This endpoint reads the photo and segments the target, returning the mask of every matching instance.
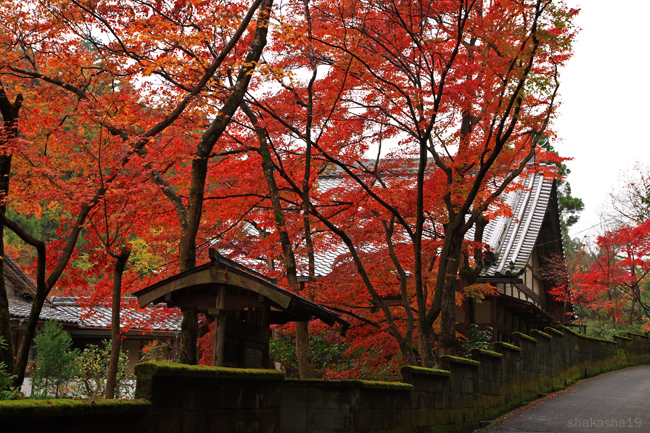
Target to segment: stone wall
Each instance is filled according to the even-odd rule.
[[[335,381],[313,380],[282,380],[281,376],[268,376],[269,372],[249,370],[240,377],[216,374],[214,369],[205,370],[203,377],[187,378],[171,369],[163,373],[160,365],[143,365],[138,368],[138,396],[152,401],[152,433],[175,432],[208,432],[217,427],[230,432],[307,433],[368,432],[467,432],[510,410],[549,393],[563,389],[582,379],[627,366],[650,363],[650,338],[646,335],[633,334],[611,340],[586,337],[566,328],[559,330],[548,328],[543,332],[534,330],[531,335],[515,334],[515,345],[497,342],[495,352],[474,350],[470,359],[445,356],[441,358],[441,370],[407,366],[402,368],[402,382],[392,383],[351,380]]]
[[[0,401],[0,431],[8,433],[105,433],[140,433],[147,432],[151,403],[147,401],[126,401],[110,400],[84,401],[64,399],[40,400],[25,400]]]
[[[410,367],[402,368],[403,381],[414,386],[412,401],[413,415],[406,424],[384,428],[385,431],[398,431],[407,426],[406,431],[457,432],[469,431],[480,426],[482,422],[492,420],[504,413],[547,394],[563,389],[582,379],[631,365],[650,364],[650,337],[632,334],[626,338],[619,338],[615,341],[585,337],[565,328],[560,331],[548,327],[545,332],[533,331],[532,335],[516,334],[515,345],[497,343],[495,352],[477,350],[473,351],[471,360],[462,358],[442,357],[441,364],[442,370],[432,370]],[[422,405],[420,401],[433,402]]]
[[[149,433],[193,433],[226,432],[231,433],[280,432],[281,396],[284,374],[274,370],[237,369],[233,368],[215,368],[203,366],[193,366],[160,362],[149,362],[136,365],[135,371],[137,376],[136,398],[149,400],[152,405],[149,420]]]
[[[103,407],[104,419],[110,419],[112,427],[125,426],[111,431],[137,431],[143,433],[204,433],[217,431],[254,433],[423,432],[467,432],[510,410],[546,394],[565,388],[582,379],[629,366],[650,363],[650,336],[634,334],[609,340],[586,337],[566,328],[559,330],[548,328],[543,332],[534,330],[531,335],[515,334],[515,345],[496,343],[495,352],[474,350],[471,359],[444,356],[440,359],[441,370],[408,366],[402,367],[402,382],[390,383],[355,380],[333,381],[284,379],[283,374],[272,370],[248,370],[189,366],[167,363],[143,363],[136,367],[138,381],[136,397],[142,399],[138,407],[130,412],[116,410],[111,418]],[[52,419],[72,432],[88,431],[88,425],[77,422],[92,415],[92,408],[85,407],[81,419],[75,413],[36,412],[27,423],[49,425]],[[0,403],[0,425],[26,425],[20,421],[30,410],[21,414]],[[39,431],[23,428],[19,431]]]

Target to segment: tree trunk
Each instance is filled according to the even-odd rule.
[[[289,288],[296,294],[300,291],[297,274],[295,257],[288,232],[286,226],[284,212],[281,205],[279,189],[275,180],[273,163],[269,147],[264,130],[258,126],[258,120],[253,111],[243,102],[242,109],[254,126],[260,145],[260,155],[262,159],[262,168],[273,208],[276,228],[280,239],[286,270]],[[307,322],[295,322],[296,334],[296,349],[298,360],[300,377],[304,379],[313,378],[314,374],[311,352],[309,347]]]
[[[467,287],[475,284],[484,265],[483,260],[483,252],[481,247],[478,247],[473,250],[474,266],[470,267],[469,254],[462,254],[460,278],[460,290],[463,291]],[[472,297],[468,297],[466,301],[467,320],[468,326],[466,332],[471,331],[471,325],[476,325],[476,300]],[[481,245],[483,236],[487,221],[484,216],[480,216],[475,223],[474,241]]]
[[[198,340],[198,312],[194,309],[183,309],[182,311],[183,317],[181,327],[179,349],[179,363],[188,364],[192,365],[197,364],[198,358],[197,342]]]
[[[457,342],[456,335],[456,295],[458,288],[458,282],[450,280],[447,284],[444,291],[443,296],[440,327],[440,345],[442,354],[447,355],[455,355]]]
[[[310,379],[315,377],[315,374],[313,364],[313,356],[309,344],[309,339],[308,322],[295,322],[296,340],[296,353],[297,355],[301,379]]]
[[[456,335],[456,294],[459,289],[459,281],[458,277],[461,254],[462,240],[454,230],[450,230],[445,236],[451,236],[446,260],[441,261],[440,271],[444,272],[444,285],[442,289],[441,315],[440,330],[440,346],[442,354],[449,355],[455,355],[457,342]]]
[[[413,334],[415,321],[413,311],[411,308],[408,293],[407,283],[408,277],[396,254],[392,238],[394,231],[394,216],[388,221],[382,221],[386,237],[386,242],[388,249],[388,253],[398,274],[400,284],[400,293],[406,316],[406,328],[403,341],[399,341],[401,351],[407,364],[417,366],[418,364],[413,348]],[[422,335],[421,337],[430,339],[430,335],[426,336]]]
[[[182,309],[182,318],[179,347],[179,362],[184,364],[195,365],[198,361],[198,351],[197,344],[199,328],[198,321],[198,311],[189,307]],[[196,232],[188,231],[185,227],[182,231],[179,248],[179,269],[181,273],[196,267]]]
[[[248,51],[246,58],[239,71],[232,91],[217,115],[210,125],[204,132],[197,147],[191,168],[191,174],[186,221],[182,222],[183,230],[181,237],[179,250],[180,272],[191,269],[196,265],[196,238],[200,224],[202,215],[205,186],[208,168],[208,163],[215,145],[226,129],[242,101],[262,52],[267,42],[267,36],[271,9],[273,4],[273,0],[263,0],[260,6],[255,34]],[[183,319],[181,329],[180,354],[180,362],[190,364],[197,364],[198,312],[193,309],[188,309],[183,312]]]
[[[14,369],[14,343],[11,329],[8,296],[5,283],[4,264],[5,260],[4,241],[4,224],[0,223],[0,337],[4,338],[6,345],[4,349],[0,347],[0,361],[4,362],[9,372]],[[22,95],[18,94],[13,103],[9,100],[1,81],[0,84],[0,111],[2,115],[3,123],[0,129],[0,145],[5,146],[18,137],[18,119],[23,99]],[[6,201],[8,197],[12,156],[5,149],[0,156],[0,211],[4,214],[6,210]]]
[[[0,332],[0,338],[3,338],[6,345],[0,347],[0,362],[4,362],[8,372],[14,371],[14,344],[11,329],[8,297],[6,290],[4,272],[4,225],[0,221]]]
[[[107,374],[106,391],[105,398],[110,399],[114,398],[116,385],[121,345],[120,318],[120,309],[122,285],[122,276],[131,252],[129,248],[124,247],[121,252],[116,258],[115,266],[113,275],[112,312],[111,341],[111,353],[109,366]]]
[[[47,296],[65,268],[74,250],[81,229],[90,211],[96,204],[99,198],[104,194],[105,190],[100,189],[92,200],[83,206],[75,222],[74,227],[67,240],[66,245],[54,269],[47,280],[45,279],[46,265],[46,248],[44,242],[33,237],[14,222],[6,218],[5,212],[0,212],[0,222],[9,228],[25,242],[37,249],[37,264],[36,293],[33,300],[25,332],[20,344],[18,353],[13,372],[17,376],[14,382],[16,386],[22,385],[28,360],[30,347],[34,337],[39,320],[41,310]]]

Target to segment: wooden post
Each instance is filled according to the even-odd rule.
[[[217,292],[216,303],[217,314],[215,318],[215,325],[213,337],[212,354],[212,366],[224,367],[225,330],[226,320],[225,301],[226,291],[224,286],[220,285]]]

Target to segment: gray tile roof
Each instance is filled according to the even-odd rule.
[[[348,248],[343,243],[339,243],[335,248],[323,251],[315,252],[314,257],[315,273],[316,277],[322,277],[330,274],[334,267],[336,260],[341,256],[348,256],[349,254]],[[299,265],[299,272],[301,277],[307,277],[307,261],[301,257]]]
[[[22,300],[33,298],[36,293],[36,285],[24,272],[16,262],[5,254],[5,265],[4,270],[5,282],[5,286],[7,293],[9,299]]]
[[[497,256],[496,264],[483,271],[483,275],[492,276],[510,271],[516,273],[526,266],[537,240],[552,193],[553,181],[540,174],[531,173],[524,183],[524,188],[506,194],[504,201],[511,207],[513,216],[509,218],[501,216],[487,224],[484,233],[483,240]],[[322,277],[331,273],[338,258],[349,256],[348,248],[341,242],[337,240],[332,242],[328,250],[316,252],[315,257],[316,277]],[[320,193],[325,192],[340,186],[345,180],[345,175],[342,169],[332,166],[326,174],[320,176],[317,181],[317,188]],[[299,258],[299,274],[306,274],[306,260]],[[473,239],[473,229],[469,229],[466,238]],[[396,174],[403,176],[403,171]],[[511,262],[515,265],[511,269]]]
[[[318,192],[321,193],[328,191],[339,186],[344,182],[344,178],[339,176],[325,175],[327,176],[322,176],[317,179],[317,183],[316,187]]]
[[[93,308],[78,305],[78,299],[73,297],[52,297],[43,307],[40,314],[40,320],[54,319],[60,322],[90,328],[110,328],[112,309],[108,307],[98,306]],[[161,312],[159,307],[149,307],[144,309],[123,308],[121,312],[121,326],[127,326],[133,329],[160,331],[180,331],[180,327],[182,318],[180,314],[155,314]],[[9,301],[10,312],[11,318],[29,318],[31,303],[20,301]]]
[[[511,192],[506,196],[506,201],[511,207],[513,216],[508,218],[501,216],[488,223],[484,232],[483,240],[491,249],[497,259],[496,263],[484,271],[484,275],[493,276],[499,273],[504,273],[509,270],[516,273],[525,267],[532,253],[541,229],[545,214],[551,198],[553,186],[553,181],[546,178],[539,174],[531,174],[525,182],[523,189]]]
[[[322,277],[327,275],[332,272],[336,259],[343,254],[348,254],[348,248],[342,243],[338,241],[331,245],[329,249],[319,251],[315,253],[315,273],[316,277]],[[296,257],[298,268],[298,273],[300,278],[307,278],[308,274],[308,262],[307,258],[303,256]],[[254,268],[259,267],[259,260],[244,256],[237,256],[237,262],[250,268]],[[260,237],[259,230],[249,223],[245,221],[239,226],[243,232],[254,237]],[[326,178],[328,189],[341,182],[342,178]],[[232,250],[221,248],[219,251],[222,256],[227,257],[231,256]]]

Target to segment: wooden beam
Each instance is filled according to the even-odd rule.
[[[204,294],[194,294],[188,291],[187,293],[182,292],[178,292],[171,294],[170,298],[166,300],[168,306],[172,306],[194,308],[200,311],[207,311],[208,314],[216,315],[216,311],[214,307],[217,298],[216,293],[208,295]],[[234,295],[226,295],[224,309],[230,311],[238,311],[247,308],[251,308],[267,306],[269,304],[258,300],[257,296]]]
[[[292,298],[290,294],[284,293],[276,289],[270,284],[265,284],[256,278],[250,277],[231,271],[223,269],[219,269],[215,266],[209,266],[211,267],[199,268],[194,272],[190,272],[177,278],[173,278],[168,281],[138,295],[138,302],[141,308],[153,302],[160,302],[164,301],[166,295],[181,290],[192,287],[201,286],[209,286],[220,284],[243,288],[259,294],[271,300],[282,308],[288,308]]]
[[[255,279],[249,278],[227,270],[216,271],[215,278],[217,282],[247,289],[256,293],[260,294],[269,299],[270,299],[281,307],[287,309],[291,301],[291,296],[281,292],[268,285],[259,282]]]
[[[476,279],[476,283],[489,283],[494,285],[499,284],[523,284],[523,279],[516,277],[479,277]]]
[[[189,272],[185,275],[171,279],[164,284],[160,284],[152,290],[146,291],[138,296],[138,302],[141,308],[154,301],[159,302],[164,300],[165,295],[170,294],[175,291],[194,286],[205,285],[209,285],[216,282],[211,274],[209,267],[196,272]]]
[[[212,366],[224,367],[225,339],[226,317],[226,312],[224,308],[225,305],[226,291],[225,287],[219,285],[215,306],[218,311],[215,321],[215,325],[213,339]]]
[[[542,306],[546,305],[545,304],[541,297],[529,288],[522,284],[516,284],[515,287],[522,292],[530,297],[536,301]]]

